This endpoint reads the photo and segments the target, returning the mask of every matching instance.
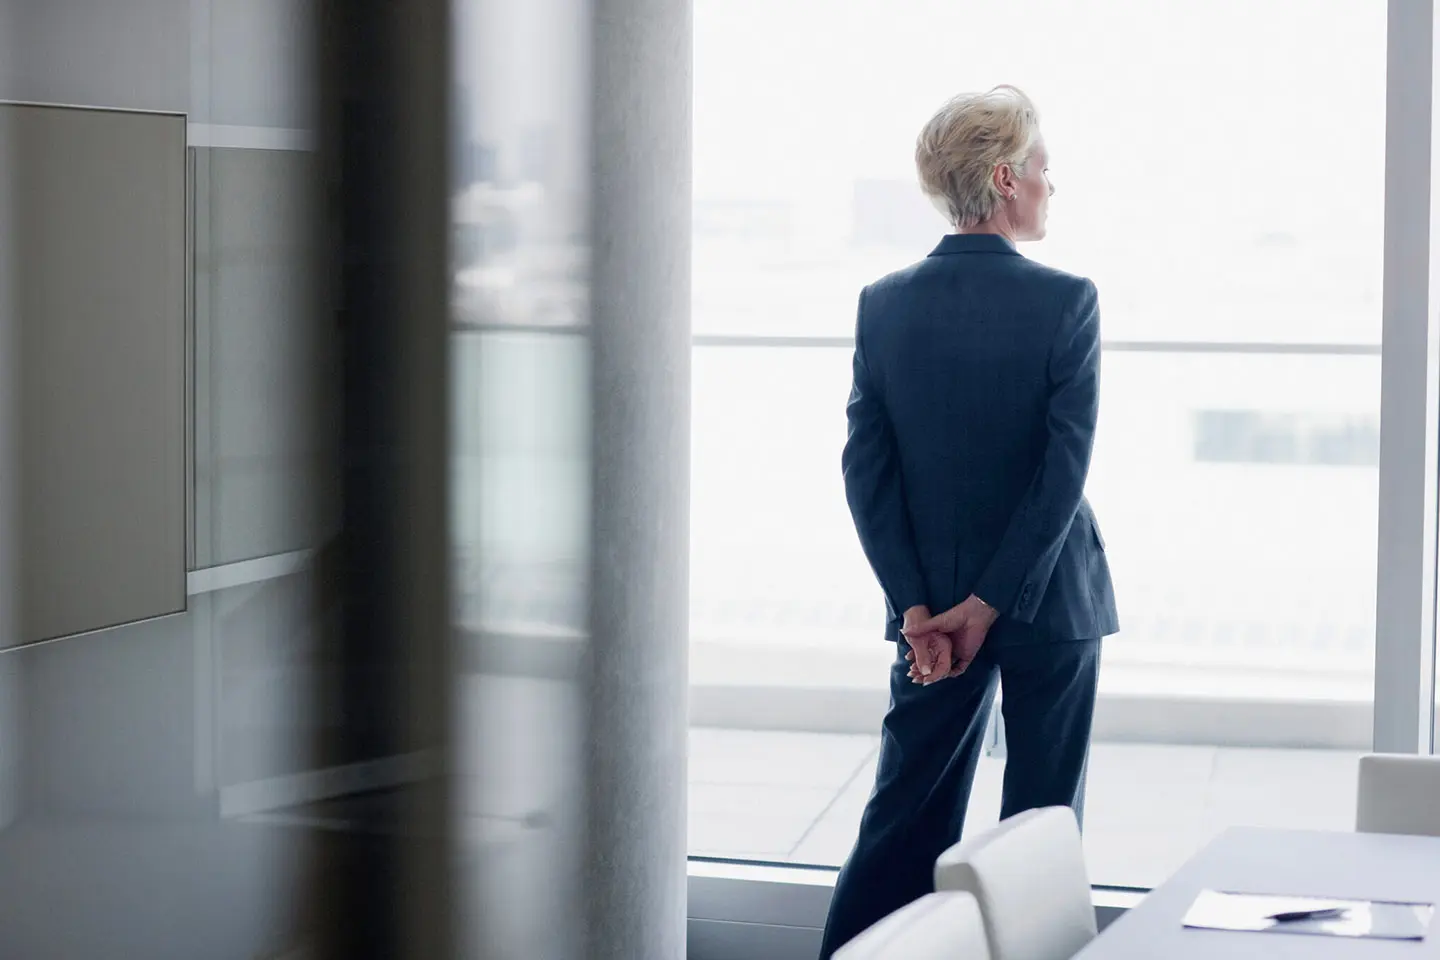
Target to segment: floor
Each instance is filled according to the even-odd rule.
[[[1146,888],[1160,883],[1210,838],[1233,824],[1350,830],[1354,821],[1358,754],[1338,751],[1251,749],[1169,745],[1098,743],[1093,747],[1087,799],[1085,838],[1093,883]],[[879,739],[862,736],[699,728],[691,731],[689,840],[691,855],[837,866],[848,854],[873,777]],[[998,815],[1002,759],[985,757],[978,775],[966,831],[993,823]]]

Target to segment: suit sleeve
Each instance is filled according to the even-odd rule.
[[[863,340],[865,292],[861,294],[855,341],[852,388],[847,406],[848,436],[842,456],[842,467],[848,503],[861,545],[884,593],[893,620],[899,620],[907,609],[927,602],[903,488],[900,460],[896,438],[883,402],[869,368]]]
[[[1049,394],[1046,421],[1047,438],[1041,464],[1011,518],[999,546],[973,592],[1002,613],[1026,623],[1033,622],[1082,499],[1091,458],[1098,413],[1100,353],[1100,327],[1097,290],[1087,279],[1063,312],[1048,364]]]

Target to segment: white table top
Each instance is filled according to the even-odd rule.
[[[1248,958],[1292,958],[1296,960],[1367,960],[1440,958],[1440,838],[1237,828],[1225,833],[1121,918],[1077,956],[1076,960],[1244,960]],[[1424,943],[1185,929],[1183,920],[1197,894],[1205,889],[1250,893],[1431,903],[1438,909]]]

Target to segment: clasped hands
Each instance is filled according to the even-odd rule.
[[[927,606],[919,605],[905,611],[902,632],[911,648],[905,657],[911,664],[909,675],[913,682],[927,685],[964,673],[978,654],[990,629],[998,617],[997,611],[972,594],[965,601],[938,615],[932,616]]]

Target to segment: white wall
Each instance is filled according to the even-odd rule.
[[[314,123],[314,85],[311,79],[309,52],[312,47],[311,0],[191,0],[191,79],[190,106],[193,122],[229,125],[308,129]]]
[[[188,0],[6,0],[14,46],[11,71],[0,97],[18,100],[181,112],[188,107],[190,69]]]
[[[0,824],[22,796],[29,814],[118,812],[167,816],[217,804],[213,792],[224,781],[226,762],[218,751],[220,714],[251,716],[245,697],[274,702],[274,689],[245,684],[222,690],[225,636],[249,650],[270,650],[275,663],[249,661],[250,675],[270,675],[291,702],[314,694],[285,675],[297,669],[294,645],[255,642],[258,637],[305,638],[314,634],[307,607],[293,602],[272,602],[216,632],[202,597],[190,614],[0,655]],[[311,170],[297,154],[232,149],[221,164],[231,174],[206,181],[213,193],[193,198],[208,232],[200,244],[215,253],[195,321],[205,325],[207,358],[196,425],[197,445],[211,454],[208,495],[194,525],[212,534],[204,563],[233,561],[311,546],[330,523],[316,516],[318,442],[314,370],[324,363],[318,332],[299,324],[315,315],[301,283],[308,244],[304,186],[293,183]],[[189,113],[193,142],[211,135],[208,126],[297,129],[312,124],[315,85],[310,75],[309,0],[0,0],[0,99]],[[261,726],[266,736],[248,738],[243,769],[290,773],[302,765],[292,743],[305,737],[291,725]],[[15,580],[5,550],[0,549],[0,591]],[[5,470],[0,470],[0,548],[4,538]],[[0,424],[0,463],[12,462],[4,422]],[[298,703],[289,703],[286,716],[308,716]],[[4,248],[0,245],[0,296],[4,295]],[[0,367],[6,359],[4,328],[0,326]],[[0,191],[0,223],[7,222],[4,191]],[[23,740],[11,716],[25,718]],[[19,776],[6,763],[21,756]],[[11,607],[0,592],[0,617]]]
[[[0,0],[0,23],[17,44],[0,69],[0,98],[190,113],[193,122],[231,125],[301,128],[311,125],[313,98],[307,72],[311,38],[307,0]]]

